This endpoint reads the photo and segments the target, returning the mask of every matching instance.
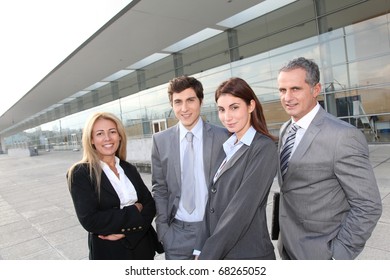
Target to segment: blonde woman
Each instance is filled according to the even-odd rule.
[[[88,241],[90,259],[153,259],[158,245],[155,232],[151,224],[156,212],[154,200],[136,168],[126,161],[126,136],[124,127],[120,120],[112,113],[94,113],[87,122],[84,128],[82,140],[83,146],[83,157],[81,161],[74,164],[67,173],[68,183],[77,216],[82,226],[89,232]]]

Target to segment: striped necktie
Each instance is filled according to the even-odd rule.
[[[287,171],[288,167],[289,160],[291,156],[291,154],[294,144],[297,130],[299,129],[299,125],[293,124],[290,129],[285,143],[280,154],[281,172],[283,178]]]

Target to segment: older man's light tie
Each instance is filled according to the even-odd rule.
[[[290,129],[285,143],[280,154],[281,172],[283,178],[287,171],[289,163],[289,158],[290,160],[292,150],[295,142],[296,133],[299,128],[300,127],[295,124],[293,124]]]
[[[187,212],[191,214],[195,208],[195,186],[194,163],[193,133],[189,132],[185,135],[188,142],[184,153],[183,162],[183,178],[181,194],[182,200],[183,205]]]

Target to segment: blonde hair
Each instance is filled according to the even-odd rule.
[[[127,137],[126,136],[125,129],[120,119],[115,116],[114,114],[106,112],[98,112],[91,115],[84,126],[82,138],[83,154],[82,159],[71,166],[67,173],[68,181],[68,185],[70,189],[74,170],[77,165],[86,163],[88,164],[91,181],[96,181],[96,190],[100,197],[100,191],[101,177],[102,169],[100,163],[100,159],[95,147],[92,143],[92,136],[93,128],[97,120],[102,119],[113,121],[116,125],[117,130],[121,140],[120,141],[119,146],[115,154],[119,158],[122,160],[126,160]]]

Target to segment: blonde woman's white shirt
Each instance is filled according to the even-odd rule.
[[[137,194],[134,186],[129,179],[125,174],[123,168],[119,165],[120,159],[117,157],[115,157],[115,162],[116,162],[115,166],[119,174],[119,179],[115,174],[105,162],[101,161],[101,166],[104,173],[105,173],[117,194],[120,200],[120,209],[124,208],[123,207],[135,204],[138,200]]]

